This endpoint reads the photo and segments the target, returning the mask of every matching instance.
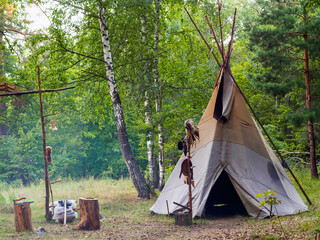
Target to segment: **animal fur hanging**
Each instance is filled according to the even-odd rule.
[[[46,149],[46,158],[48,163],[52,163],[52,156],[51,155],[52,151],[52,147],[51,146],[47,146]]]
[[[179,176],[180,179],[182,174],[184,177],[184,182],[185,184],[189,184],[188,173],[187,163],[187,159],[185,159],[181,164],[181,168]],[[190,167],[191,184],[194,188],[193,172],[193,170],[194,166],[193,166],[191,161],[189,161]]]
[[[200,139],[199,133],[199,129],[198,128],[195,124],[192,119],[190,119],[186,121],[185,120],[186,137],[188,141],[187,142],[191,145],[189,146],[193,146],[193,143],[194,145],[196,141]]]

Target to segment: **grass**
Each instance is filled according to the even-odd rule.
[[[67,180],[62,183],[57,183],[53,185],[54,200],[69,199],[77,199],[81,197],[95,197],[99,199],[100,210],[106,218],[102,223],[100,230],[91,232],[85,231],[75,231],[71,229],[78,223],[78,219],[66,226],[52,221],[48,223],[44,217],[44,183],[32,186],[15,188],[0,184],[0,239],[180,239],[184,238],[191,239],[304,239],[314,239],[315,233],[320,227],[320,193],[319,180],[312,179],[308,171],[303,170],[294,172],[313,203],[308,212],[281,218],[265,219],[261,220],[238,216],[233,218],[217,219],[195,219],[192,226],[188,227],[174,226],[174,218],[163,215],[155,215],[150,213],[149,208],[154,204],[155,198],[148,200],[137,200],[137,195],[132,183],[129,179],[122,179],[118,181],[107,179],[95,179],[91,178],[78,181]],[[35,201],[31,204],[32,212],[32,219],[34,228],[42,227],[47,231],[43,236],[30,233],[15,233],[12,199],[26,197],[28,201]]]

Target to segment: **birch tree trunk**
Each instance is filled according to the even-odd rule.
[[[148,158],[149,176],[150,182],[153,188],[157,188],[158,186],[158,177],[156,166],[156,162],[154,150],[154,130],[152,126],[153,125],[152,116],[151,106],[150,95],[151,95],[147,90],[145,93],[145,104],[144,102],[145,108],[145,122],[148,127],[150,130],[147,135],[147,146]]]
[[[155,0],[155,24],[154,45],[155,60],[154,61],[154,73],[155,83],[156,95],[155,99],[156,113],[160,114],[162,107],[162,85],[159,81],[158,56],[159,34],[159,29],[160,7],[160,0]],[[161,122],[159,122],[158,127],[159,134],[158,135],[159,155],[158,153],[159,166],[159,170],[160,174],[159,178],[159,182],[158,186],[159,190],[162,190],[165,184],[165,175],[164,154],[164,145],[163,126]]]
[[[149,179],[151,184],[153,188],[157,188],[158,184],[158,174],[156,168],[156,162],[154,150],[154,135],[153,120],[151,100],[152,96],[152,82],[150,78],[152,74],[149,74],[149,68],[148,63],[144,63],[143,68],[143,77],[145,84],[146,88],[145,95],[145,100],[144,104],[145,110],[145,123],[149,131],[147,135],[147,150],[149,174]],[[142,29],[141,27],[142,37],[142,42],[145,46],[146,44],[146,15],[142,14],[141,19],[141,23]]]
[[[110,43],[108,33],[107,25],[105,17],[105,9],[103,6],[99,6],[99,20],[102,40],[104,57],[106,70],[106,76],[109,88],[109,92],[111,97],[115,118],[116,123],[119,142],[123,158],[129,171],[130,176],[135,187],[138,193],[138,198],[150,198],[150,191],[148,186],[143,176],[140,171],[139,167],[130,147],[123,113],[120,97],[118,92],[113,69]]]
[[[314,128],[312,120],[308,120],[308,130],[309,140],[310,156],[311,176],[317,178],[318,178],[318,174],[316,162],[316,154],[315,145]],[[311,95],[310,86],[309,65],[308,48],[305,48],[304,51],[305,74],[306,95],[306,105],[308,109],[311,107]],[[304,41],[307,42],[308,36],[306,32],[304,35]],[[304,15],[304,24],[306,20],[306,15]]]

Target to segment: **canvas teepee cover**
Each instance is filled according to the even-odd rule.
[[[210,192],[221,173],[225,171],[230,179],[235,190],[249,215],[255,217],[264,217],[270,214],[266,208],[259,209],[259,202],[263,199],[257,199],[256,194],[275,189],[277,199],[282,200],[282,203],[273,207],[273,215],[286,215],[308,210],[294,187],[283,168],[257,126],[247,107],[244,99],[232,78],[230,69],[222,68],[221,74],[205,111],[198,125],[200,133],[200,141],[191,150],[192,163],[194,167],[193,174],[195,186],[192,190],[193,217],[202,216]],[[168,201],[170,214],[182,210],[180,207],[172,202],[176,202],[183,205],[187,205],[188,199],[188,187],[179,176],[181,164],[186,157],[182,156],[176,166],[156,202],[150,210],[159,214],[168,214],[166,201]]]

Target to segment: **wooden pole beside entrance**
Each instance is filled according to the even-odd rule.
[[[189,212],[185,212],[175,213],[175,225],[184,226],[192,225],[192,218],[193,214],[192,207],[192,181],[191,176],[192,178],[191,169],[192,164],[191,161],[191,145],[193,136],[191,132],[191,129],[188,129],[187,136],[186,135],[187,147],[187,157],[186,161],[187,173],[187,181],[189,196],[188,202],[187,206],[184,206],[178,203],[174,202],[173,203],[183,208],[183,211],[185,208]]]
[[[188,179],[189,196],[189,206],[190,222],[192,225],[192,194],[191,183],[191,179],[190,162],[190,158],[191,160],[190,153],[190,148],[191,146],[190,141],[191,135],[188,139],[188,150],[187,163]]]

